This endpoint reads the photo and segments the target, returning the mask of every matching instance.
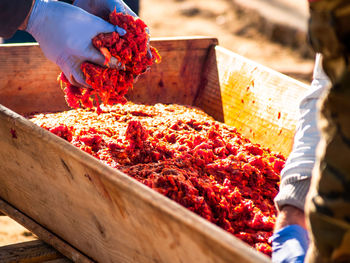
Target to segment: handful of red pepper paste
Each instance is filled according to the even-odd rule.
[[[126,34],[122,36],[115,32],[107,33],[101,33],[92,39],[93,44],[105,57],[106,66],[110,61],[112,56],[116,58],[120,64],[122,69],[116,69],[103,67],[87,62],[81,63],[81,69],[86,79],[87,84],[92,88],[82,88],[71,85],[63,73],[60,74],[59,78],[65,85],[64,91],[66,100],[68,105],[73,108],[83,107],[88,108],[97,107],[97,112],[100,112],[99,99],[106,105],[112,105],[116,103],[126,103],[126,98],[124,97],[129,89],[133,88],[133,83],[135,78],[146,71],[153,63],[159,63],[161,59],[156,49],[149,45],[149,35],[146,30],[147,27],[142,20],[122,13],[117,13],[114,10],[109,16],[109,22],[126,30]]]
[[[102,113],[98,114],[93,110],[80,109],[51,114],[40,114],[31,119],[33,122],[59,136],[108,165],[118,169],[153,189],[236,236],[267,255],[271,255],[271,243],[269,242],[275,222],[276,209],[273,200],[278,192],[280,177],[280,172],[284,165],[285,160],[283,156],[273,153],[268,149],[252,143],[237,132],[235,128],[215,121],[202,111],[182,106],[157,104],[150,106],[127,103],[123,105],[118,104],[102,108]]]

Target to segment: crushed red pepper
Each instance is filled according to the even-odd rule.
[[[126,30],[126,34],[122,36],[115,32],[99,34],[92,39],[92,45],[104,55],[106,66],[110,61],[113,55],[121,65],[118,69],[100,66],[89,62],[85,62],[81,64],[81,69],[85,77],[86,83],[90,85],[90,88],[85,88],[77,87],[71,84],[62,72],[58,79],[65,84],[64,91],[66,100],[68,105],[73,108],[77,108],[82,107],[91,108],[95,105],[100,112],[99,101],[107,105],[112,105],[116,103],[126,103],[126,98],[124,97],[129,89],[133,88],[133,83],[135,78],[146,71],[153,63],[159,63],[161,59],[156,49],[149,45],[149,37],[146,24],[140,19],[121,13],[114,11],[109,15],[109,22]]]
[[[281,170],[286,160],[282,155],[273,153],[269,150],[251,142],[245,138],[234,128],[214,120],[203,112],[199,110],[183,106],[158,104],[150,106],[127,103],[126,105],[102,106],[100,115],[93,110],[80,109],[51,114],[39,114],[31,118],[33,122],[59,136],[108,165],[118,169],[229,232],[265,254],[271,255],[271,243],[269,242],[275,221],[276,211],[273,200],[278,191]]]

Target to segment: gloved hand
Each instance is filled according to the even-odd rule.
[[[137,15],[121,0],[75,0],[73,4],[76,6],[81,8],[90,13],[105,19],[109,17],[108,16],[115,8],[117,13],[120,12],[126,14],[128,14],[132,16],[137,17]]]
[[[61,69],[72,84],[77,86],[88,87],[80,68],[81,62],[88,61],[103,66],[105,59],[101,53],[92,46],[92,38],[101,33],[113,32],[115,30],[118,32],[120,28],[116,27],[100,18],[91,14],[77,7],[62,2],[46,0],[36,0],[29,18],[26,30],[39,42],[40,46],[46,57],[56,63]],[[117,67],[117,61],[113,61],[109,66],[113,67]]]
[[[307,231],[302,227],[298,225],[290,225],[281,229],[272,236],[272,263],[303,263],[308,247],[309,241]]]
[[[116,9],[117,14],[119,12],[126,14],[128,14],[134,17],[139,17],[121,0],[75,0],[73,4],[76,6],[81,8],[90,13],[100,17],[104,19],[107,19],[110,13]],[[152,58],[152,55],[150,49],[148,49],[148,56]],[[148,34],[150,34],[148,27],[145,29]],[[148,41],[148,47],[149,45],[149,39]]]

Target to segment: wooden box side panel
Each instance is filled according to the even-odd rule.
[[[150,43],[158,49],[162,59],[161,63],[152,65],[149,72],[140,76],[140,79],[137,81],[134,89],[129,91],[127,95],[128,99],[136,103],[148,104],[163,103],[168,103],[186,105],[192,105],[197,95],[201,80],[203,67],[207,59],[209,47],[217,45],[217,39],[213,38],[198,37],[192,38],[167,38],[167,41],[154,41]]]
[[[65,110],[69,109],[65,102],[64,95],[57,78],[60,72],[59,67],[54,63],[46,59],[39,46],[35,44],[28,45],[0,45],[0,103],[20,114],[26,114],[36,112],[45,112]],[[174,103],[191,105],[197,93],[202,71],[202,66],[207,56],[208,47],[217,44],[217,40],[214,38],[196,37],[198,38],[177,38],[152,40],[150,44],[158,49],[163,61],[160,64],[152,65],[148,72],[140,76],[133,89],[128,92],[128,99],[137,103],[144,103],[148,104],[161,103]]]
[[[211,62],[208,62],[208,67],[206,70],[206,87],[201,92],[195,104],[203,109],[210,115],[217,119],[235,127],[244,135],[251,139],[253,142],[258,143],[275,151],[280,152],[287,156],[292,148],[294,134],[299,114],[299,104],[301,99],[309,87],[302,83],[242,57],[221,47],[217,46],[215,49],[216,56],[210,56]]]
[[[38,44],[26,44],[22,45],[10,44],[0,45],[0,104],[1,104],[21,114],[25,114],[34,112],[51,111],[59,111],[69,109],[65,102],[64,95],[57,80],[60,70],[56,64],[48,60],[43,54]]]
[[[267,258],[237,239],[233,236],[131,178],[103,164],[91,156],[81,151],[62,139],[37,126],[15,113],[0,105],[0,150],[0,197],[5,200],[73,246],[98,262],[233,262],[268,262]]]

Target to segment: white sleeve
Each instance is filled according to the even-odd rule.
[[[280,190],[275,199],[276,206],[280,209],[283,205],[292,205],[304,211],[305,198],[309,189],[312,171],[315,161],[316,155],[315,151],[320,138],[320,134],[317,125],[318,110],[317,105],[318,100],[326,88],[330,86],[330,81],[322,69],[322,59],[320,54],[317,54],[316,57],[312,85],[311,83],[310,89],[302,100],[299,107],[300,115],[294,140],[293,148],[287,160],[284,168],[281,173],[281,179]]]

